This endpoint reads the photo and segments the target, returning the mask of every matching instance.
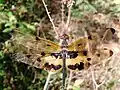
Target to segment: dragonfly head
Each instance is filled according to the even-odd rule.
[[[67,40],[69,40],[69,36],[66,34],[62,34],[64,35],[60,36],[60,39]]]
[[[62,48],[67,48],[69,39],[69,36],[67,34],[63,34],[60,38],[60,44]]]

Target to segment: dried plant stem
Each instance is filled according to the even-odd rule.
[[[90,40],[89,42],[88,37],[87,39],[87,43],[86,46],[88,50],[88,56],[92,56],[91,52],[92,50],[90,47]],[[85,37],[87,37],[89,36],[88,35],[86,30],[84,30]]]
[[[33,68],[35,72],[34,73],[34,78],[32,82],[33,84],[35,82],[37,74],[36,76],[36,72],[34,68]]]
[[[48,85],[49,87],[48,83],[49,85],[50,78],[53,73],[51,72],[49,72],[48,75],[45,85],[43,90],[48,90]]]
[[[44,0],[42,0],[44,6],[48,16],[53,27],[53,29],[58,37],[58,34],[56,30],[55,24],[53,23],[53,19],[51,18],[50,13],[47,8],[47,5],[46,5]]]
[[[66,27],[67,29],[70,21],[71,13],[71,9],[73,5],[74,1],[73,0],[70,4],[69,6],[68,4],[68,15],[67,20]]]
[[[61,14],[62,20],[62,24],[64,24],[64,1],[62,0],[61,3],[62,3],[62,7],[61,11],[62,13]]]
[[[92,76],[93,86],[95,90],[98,90],[98,84],[96,82],[94,74],[94,70],[91,70]]]
[[[95,79],[95,77],[93,67],[91,67],[91,72],[93,84],[95,90],[98,90],[100,86],[104,84],[106,80],[104,80],[99,84],[98,85]],[[107,74],[106,73],[106,75],[107,75]]]
[[[109,30],[110,29],[106,30],[100,43],[101,46],[99,47],[102,47],[103,40],[104,40]]]

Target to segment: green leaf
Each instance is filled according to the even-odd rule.
[[[0,70],[0,76],[4,76],[5,74],[6,73],[2,70]]]
[[[0,0],[0,4],[3,4],[4,2],[4,0]]]
[[[80,90],[80,87],[74,86],[73,85],[73,90]]]
[[[5,26],[6,27],[11,26],[11,24],[10,23],[6,23]]]
[[[8,87],[3,89],[4,90],[12,90],[12,89],[9,85]]]
[[[0,59],[4,58],[4,55],[2,51],[0,51]]]
[[[111,89],[115,84],[115,80],[110,80],[112,81],[109,81],[107,85],[107,89]]]
[[[12,12],[9,12],[6,14],[10,17],[12,17],[13,16]]]
[[[76,5],[79,5],[83,3],[83,0],[77,0],[76,3]]]
[[[32,30],[35,31],[35,26],[27,23],[25,22],[22,23],[27,27],[27,28]]]
[[[3,30],[4,33],[11,32],[13,28],[7,28]]]

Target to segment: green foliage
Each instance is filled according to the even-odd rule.
[[[9,88],[13,90],[14,88],[18,90],[34,90],[34,89],[38,90],[42,90],[43,86],[43,85],[45,82],[45,78],[46,74],[40,70],[36,69],[32,67],[30,67],[27,65],[13,61],[6,55],[3,59],[0,60],[4,61],[3,66],[2,64],[2,69],[0,71],[0,77],[2,78],[0,78],[3,83],[3,87],[2,85],[3,88],[8,90]],[[40,75],[40,77],[36,77],[36,75]]]
[[[0,4],[3,4],[4,2],[4,0],[0,0]]]
[[[81,90],[80,87],[74,86],[73,85],[73,90]]]
[[[75,17],[82,18],[85,16],[83,15],[88,15],[90,13],[101,13],[115,15],[120,16],[120,9],[119,8],[120,4],[115,4],[117,3],[113,2],[114,0],[113,1],[109,0],[75,0],[75,4],[72,9],[72,16]]]
[[[91,5],[87,0],[76,0],[76,2],[73,8],[72,9],[72,16],[74,17],[83,18],[84,15],[90,13],[95,13],[96,12],[96,8]]]
[[[13,89],[20,90],[42,90],[43,88],[44,82],[45,84],[46,76],[47,74],[41,70],[39,70],[22,63],[19,63],[11,59],[8,55],[4,53],[4,46],[5,42],[11,38],[12,37],[12,33],[15,34],[13,33],[19,32],[25,34],[34,34],[35,32],[35,22],[33,17],[28,16],[29,18],[30,19],[26,19],[25,13],[28,13],[29,16],[29,11],[27,10],[30,10],[31,6],[29,6],[30,8],[24,6],[25,3],[21,4],[20,6],[16,6],[16,7],[13,5],[20,3],[19,1],[16,3],[13,2],[15,1],[9,1],[4,4],[1,4],[5,2],[3,2],[2,0],[0,1],[1,5],[0,3],[0,51],[1,49],[0,54],[0,90],[15,90]],[[27,2],[27,4],[31,5],[32,4]],[[40,77],[35,76],[37,75],[40,75]],[[33,12],[30,12],[30,16],[31,14]],[[32,1],[33,3],[33,0]]]

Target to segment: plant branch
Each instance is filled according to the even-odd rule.
[[[55,24],[53,23],[53,19],[51,18],[50,13],[47,8],[47,5],[46,5],[44,0],[42,0],[44,6],[48,16],[53,27],[53,29],[58,37],[58,34],[56,30]]]
[[[62,25],[64,22],[64,0],[61,1],[62,5],[62,10],[61,8],[62,15],[61,13],[62,21]]]
[[[49,72],[48,75],[45,85],[43,90],[48,90],[48,86],[50,79],[50,78],[53,73],[51,72]]]
[[[71,9],[73,5],[74,1],[70,1],[67,6],[68,8],[68,15],[67,20],[66,27],[67,29],[70,21],[71,13]]]

